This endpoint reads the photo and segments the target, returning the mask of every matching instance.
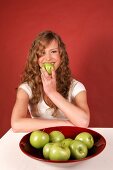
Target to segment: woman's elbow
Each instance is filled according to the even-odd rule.
[[[11,125],[12,130],[14,133],[18,132],[18,130],[14,124]]]
[[[76,126],[84,128],[88,128],[90,120],[89,117],[83,119],[79,122],[77,122]]]
[[[14,121],[11,121],[11,127],[13,131],[13,132],[18,133],[16,132],[20,132],[20,128],[18,126],[18,122]]]
[[[90,113],[89,112],[86,114],[85,115],[81,122],[81,127],[86,128],[90,127],[89,126],[90,120]]]
[[[81,127],[86,128],[88,128],[89,124],[89,120],[85,120],[81,123]]]

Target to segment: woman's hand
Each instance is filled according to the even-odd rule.
[[[52,74],[50,76],[44,68],[41,68],[41,77],[43,85],[44,92],[45,92],[48,97],[49,97],[50,94],[54,92],[56,92],[56,77],[55,70],[52,70]]]

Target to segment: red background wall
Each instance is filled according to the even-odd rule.
[[[15,89],[17,86],[20,79],[20,75],[23,69],[31,43],[37,34],[41,31],[49,29],[54,31],[60,34],[66,45],[67,49],[70,59],[70,66],[74,77],[84,83],[87,89],[88,95],[88,102],[90,107],[91,113],[91,119],[90,126],[105,127],[113,127],[112,112],[113,114],[113,65],[113,4],[113,0],[56,0],[58,1],[48,0],[42,1],[38,0],[34,0],[30,1],[26,0],[21,0],[17,1],[13,0],[0,0],[0,20],[1,24],[0,29],[0,135],[2,136],[10,127],[10,122],[11,112],[14,104],[16,93]]]

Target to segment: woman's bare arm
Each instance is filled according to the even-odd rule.
[[[67,100],[58,92],[57,93],[56,86],[56,74],[54,70],[52,70],[52,74],[51,76],[47,74],[47,73],[43,68],[41,71],[41,76],[44,90],[46,94],[59,109],[62,110],[62,111],[72,124],[76,125],[74,126],[88,127],[90,118],[90,114],[88,106],[87,101],[86,91],[83,91],[78,94],[73,101],[75,102],[71,103]]]
[[[19,89],[17,93],[17,96],[15,104],[12,112],[11,121],[11,126],[14,132],[28,132],[48,127],[57,126],[73,126],[73,125],[70,121],[64,120],[58,120],[54,119],[56,120],[43,119],[33,118],[29,118],[28,119],[27,114],[29,99],[28,95],[24,91],[23,89]]]
[[[87,102],[86,92],[84,91],[80,92],[75,98],[73,102],[74,103],[71,103],[67,100],[61,95],[58,92],[54,91],[56,92],[48,93],[48,95],[53,102],[54,102],[56,106],[64,112],[65,116],[69,119],[71,123],[75,125],[75,126],[88,127],[90,118],[90,114]]]

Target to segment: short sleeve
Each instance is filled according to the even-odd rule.
[[[30,100],[32,97],[32,91],[30,86],[26,83],[23,83],[18,87],[21,88],[28,94]]]
[[[78,94],[83,91],[86,91],[86,89],[84,85],[80,82],[75,80],[74,78],[71,84],[69,95],[71,99],[73,98]]]

